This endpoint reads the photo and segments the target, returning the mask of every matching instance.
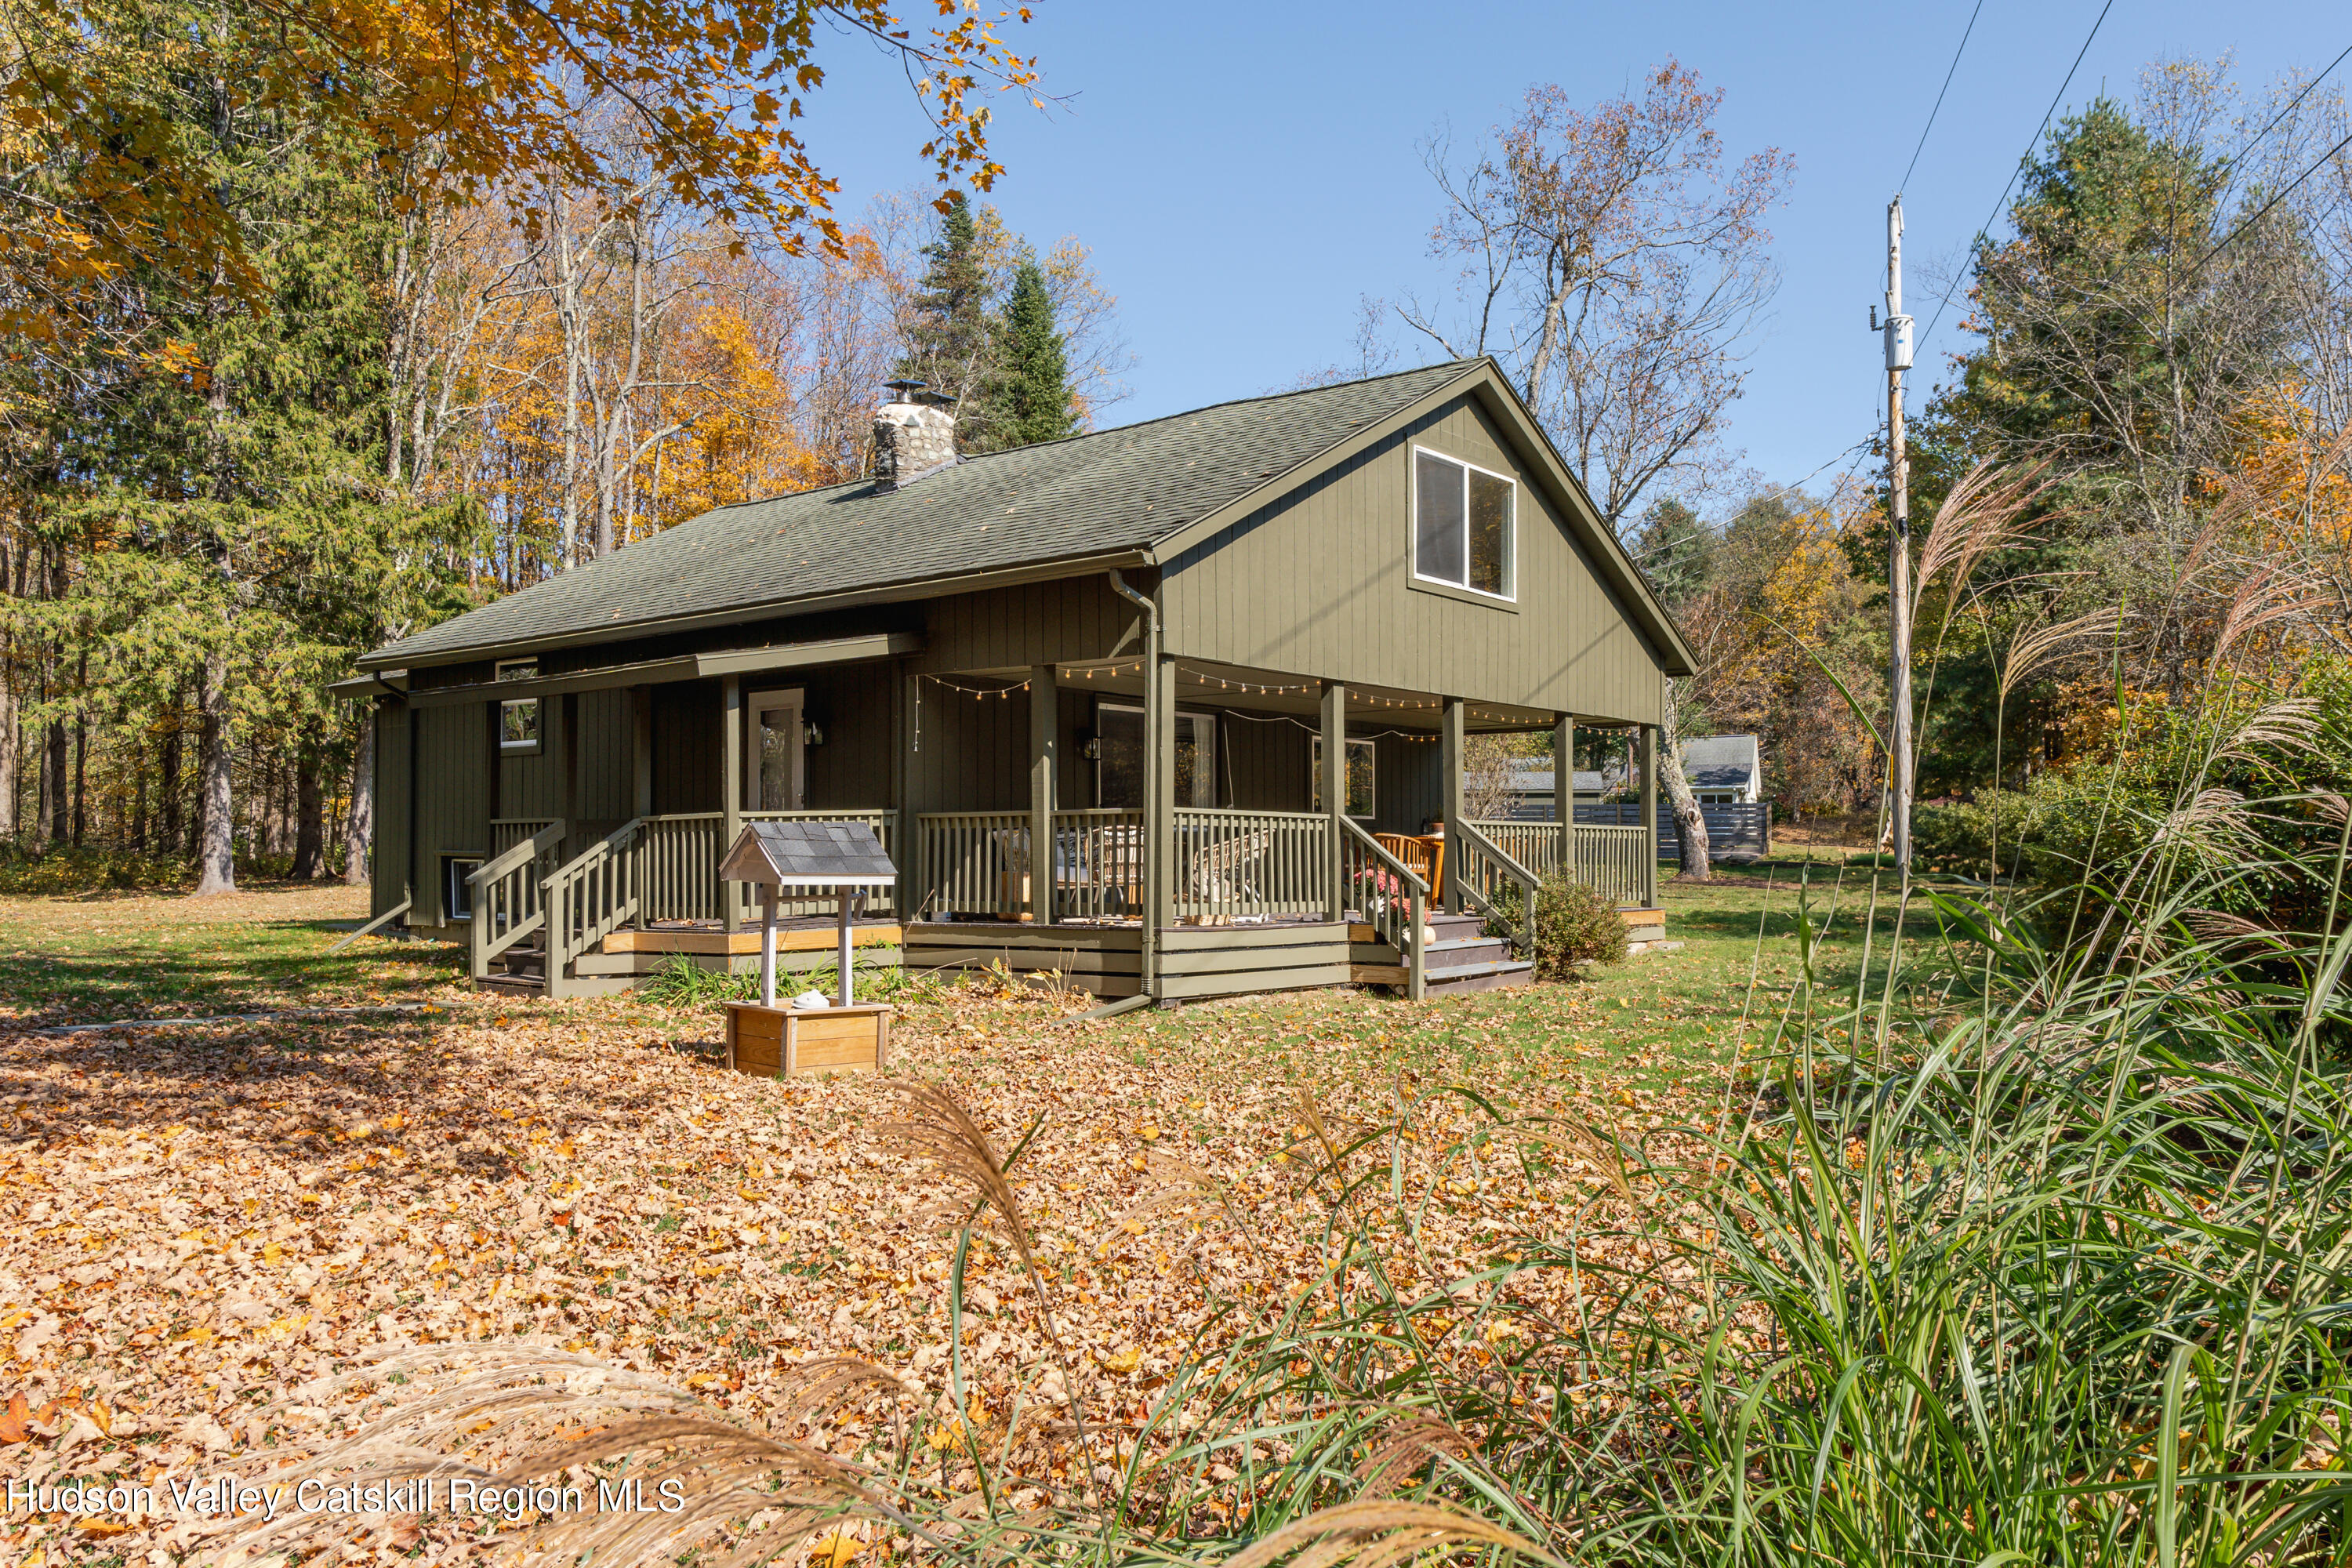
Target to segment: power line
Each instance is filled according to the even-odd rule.
[[[1912,158],[1896,187],[1898,192],[1908,187],[1910,178],[1934,124],[1981,8],[1983,0],[1978,0],[1951,61],[1937,99],[1925,125]]]
[[[2271,131],[2299,106],[2305,99],[2352,53],[2352,45],[2348,47],[2317,74],[2289,103],[2271,118],[2240,151],[2223,165],[2223,173],[2233,170]]]
[[[2297,187],[2347,147],[2352,147],[2352,134],[2347,134],[2299,174],[2260,209],[2237,226],[2224,237],[2200,257],[2189,271],[2192,278],[2204,265],[2243,233],[2256,224]]]
[[[2106,0],[2085,40],[2026,148],[2021,155],[1990,214],[1971,240],[1971,252],[1986,238],[2004,205],[2020,173],[2049,125],[2113,5],[2114,0]],[[1958,285],[1960,274],[1956,274],[1943,297],[1926,333],[1917,340],[1924,344],[1932,335]]]

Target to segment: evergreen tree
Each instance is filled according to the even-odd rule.
[[[1001,448],[1061,439],[1076,433],[1080,426],[1068,384],[1063,337],[1055,329],[1053,306],[1041,268],[1032,260],[1020,266],[1003,309],[994,322],[992,374],[984,400],[983,421],[992,447]]]
[[[895,368],[898,377],[924,382],[931,391],[960,399],[961,444],[968,450],[984,449],[984,416],[977,395],[986,384],[991,339],[986,310],[989,279],[979,247],[976,224],[965,197],[957,192],[941,219],[939,237],[922,249],[928,262],[903,330],[907,351]]]

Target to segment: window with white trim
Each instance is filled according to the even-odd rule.
[[[1368,820],[1375,816],[1375,742],[1369,739],[1350,739],[1347,740],[1346,816]],[[1310,811],[1318,814],[1324,810],[1322,793],[1323,774],[1323,737],[1317,735],[1310,737]]]
[[[1506,599],[1515,597],[1516,486],[1512,479],[1430,450],[1414,447],[1413,567],[1416,577]]]
[[[541,702],[537,697],[502,700],[500,704],[499,742],[502,753],[538,752],[541,742]],[[494,668],[494,679],[499,682],[531,679],[538,676],[536,658],[499,661]]]

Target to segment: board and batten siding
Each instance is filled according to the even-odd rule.
[[[1112,591],[1105,574],[1097,573],[935,599],[921,605],[925,648],[909,662],[912,670],[935,673],[986,671],[1022,672],[1040,663],[1074,663],[1140,655],[1139,609]],[[1150,574],[1131,574],[1129,584],[1148,593],[1151,584]]]
[[[374,705],[375,742],[373,753],[375,770],[371,879],[371,917],[380,916],[394,909],[415,880],[414,846],[410,832],[409,711],[404,702],[379,701]]]
[[[441,858],[447,855],[487,856],[489,850],[490,783],[488,762],[488,723],[483,706],[469,703],[440,708],[421,708],[415,712],[417,746],[414,904],[409,924],[446,924],[442,898]]]
[[[1513,705],[1617,722],[1656,723],[1661,716],[1662,661],[1601,582],[1559,511],[1515,455],[1499,422],[1473,394],[1464,393],[1401,432],[1178,556],[1168,566],[1160,597],[1171,651],[1180,657]],[[1417,445],[1517,479],[1517,602],[1509,604],[1415,585],[1411,557],[1412,447]]]

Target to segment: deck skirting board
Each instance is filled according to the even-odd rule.
[[[928,949],[974,948],[992,951],[1020,949],[1125,951],[1140,952],[1141,933],[1139,927],[1044,926],[974,921],[971,922],[918,922],[905,927],[907,943],[910,948]]]
[[[1193,999],[1280,990],[1319,987],[1349,984],[1351,977],[1349,964],[1337,963],[1260,971],[1239,970],[1212,974],[1163,974],[1160,983],[1160,996],[1169,999]]]
[[[1308,942],[1337,942],[1346,941],[1346,928],[1340,923],[1315,921],[1287,921],[1244,925],[1162,927],[1158,933],[1162,952],[1205,949],[1224,950],[1291,946]]]
[[[1204,975],[1232,973],[1257,973],[1307,967],[1345,967],[1349,960],[1345,944],[1327,942],[1282,948],[1165,952],[1160,958],[1162,973]]]
[[[1057,972],[1073,976],[1102,974],[1134,976],[1140,973],[1139,954],[1111,952],[1046,953],[1032,950],[983,951],[965,949],[945,950],[919,948],[907,950],[904,967],[912,973],[951,969],[986,970],[1000,964],[1013,973]]]

